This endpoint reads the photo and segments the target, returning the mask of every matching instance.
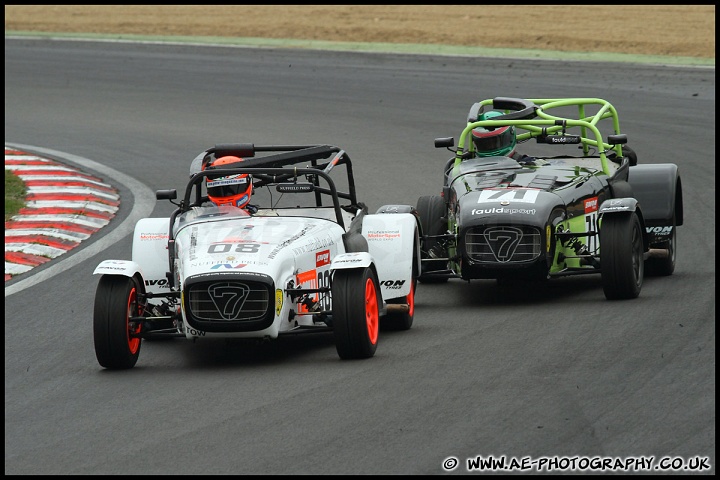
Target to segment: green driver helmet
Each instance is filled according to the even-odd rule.
[[[478,157],[501,156],[509,156],[515,149],[517,142],[515,130],[515,126],[505,126],[501,127],[491,128],[478,127],[472,130],[472,139],[476,149],[476,153]],[[496,117],[503,115],[501,111],[490,111],[479,115],[478,121],[485,120],[491,120]]]

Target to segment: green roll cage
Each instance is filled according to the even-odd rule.
[[[573,143],[582,145],[583,156],[589,156],[591,146],[596,148],[600,158],[603,172],[611,176],[613,171],[609,167],[606,152],[615,151],[619,159],[623,157],[622,144],[627,142],[626,136],[620,134],[619,120],[616,109],[608,101],[598,98],[529,99],[496,98],[484,100],[473,105],[470,115],[482,113],[485,107],[505,112],[504,119],[498,116],[493,120],[474,121],[470,118],[459,139],[455,158],[454,167],[458,167],[463,160],[468,158],[467,154],[475,151],[475,147],[471,139],[471,131],[478,127],[492,127],[513,126],[526,132],[516,134],[518,142],[537,137],[539,143]],[[573,106],[577,108],[577,118],[560,117],[547,112],[553,109]],[[604,141],[598,126],[599,122],[606,119],[611,119],[613,134],[608,136],[608,143]],[[588,105],[599,105],[597,112],[591,115],[586,112]],[[579,135],[571,135],[567,133],[569,129],[579,129]],[[518,110],[505,107],[514,102]],[[563,142],[563,138],[571,138],[572,142]],[[546,141],[549,137],[558,141]]]

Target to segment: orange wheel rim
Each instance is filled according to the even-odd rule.
[[[136,354],[139,350],[141,339],[137,337],[133,337],[132,334],[136,334],[140,333],[141,325],[139,322],[133,329],[130,323],[130,317],[140,314],[136,310],[137,289],[133,288],[128,296],[127,317],[127,333],[128,347],[131,354]]]
[[[415,283],[411,281],[411,286],[410,291],[406,298],[409,309],[408,313],[411,318],[414,314],[414,299]]]
[[[367,279],[365,291],[365,313],[367,330],[370,342],[373,344],[377,343],[379,327],[379,317],[377,297],[375,285],[372,279]]]

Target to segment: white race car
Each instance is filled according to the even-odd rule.
[[[356,198],[352,164],[346,152],[332,145],[276,146],[256,146],[252,144],[223,144],[204,151],[192,162],[189,181],[182,199],[178,203],[176,190],[159,190],[155,196],[178,206],[169,218],[144,218],[135,225],[131,260],[104,260],[93,273],[101,276],[96,291],[93,322],[95,351],[99,364],[106,369],[130,369],[136,364],[143,339],[171,336],[195,340],[206,338],[240,338],[273,339],[286,334],[333,331],[338,356],[343,359],[367,358],[375,355],[380,327],[407,331],[413,324],[416,280],[420,272],[420,219],[412,205],[384,205],[373,215]],[[249,173],[253,187],[251,213],[234,206],[215,206],[207,201],[207,178],[238,176]],[[214,160],[228,155],[244,158],[241,167],[206,169]]]

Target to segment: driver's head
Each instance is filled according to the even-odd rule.
[[[232,174],[219,177],[210,176],[206,177],[206,184],[208,199],[217,206],[224,205],[230,205],[242,208],[246,206],[249,202],[252,194],[252,176],[248,174]],[[241,166],[242,158],[234,156],[225,156],[214,160],[207,165],[206,170],[233,168]]]
[[[498,156],[509,156],[515,149],[517,142],[514,126],[505,126],[501,127],[478,127],[472,130],[472,139],[476,148],[477,156],[481,157]],[[496,117],[503,115],[503,113],[498,111],[490,111],[480,115],[478,120],[491,120]]]

